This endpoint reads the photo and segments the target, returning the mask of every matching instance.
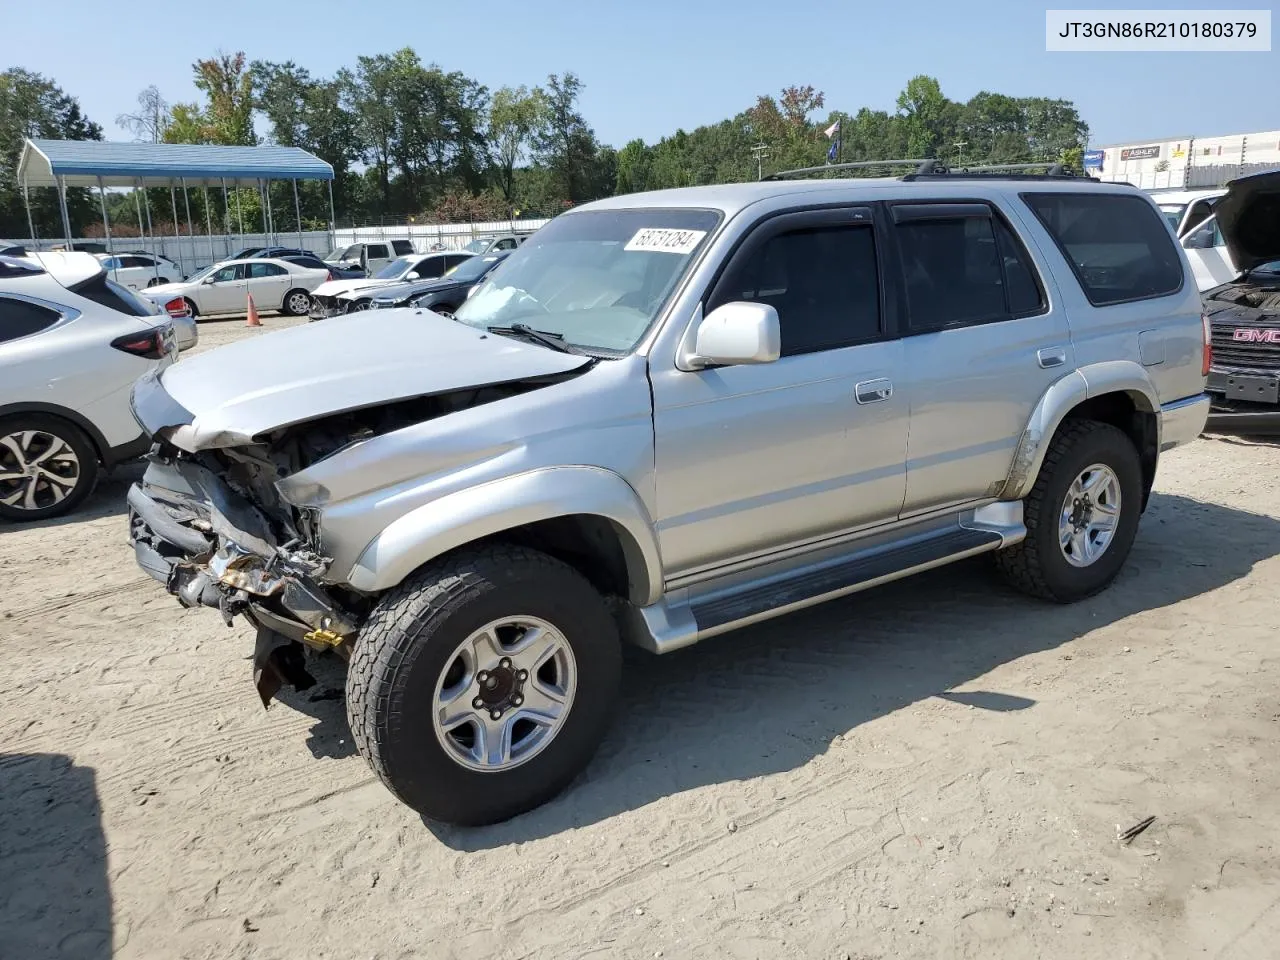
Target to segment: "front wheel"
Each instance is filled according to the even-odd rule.
[[[356,644],[347,677],[348,718],[357,747],[386,786],[404,802],[431,819],[462,825],[480,825],[501,821],[538,806],[560,792],[589,762],[604,734],[619,691],[621,654],[617,629],[603,599],[576,570],[544,554],[520,547],[500,545],[465,551],[427,566],[380,600]]]
[[[1138,451],[1129,437],[1115,426],[1086,419],[1066,422],[1052,440],[1036,482],[1023,507],[1028,537],[1021,543],[996,553],[997,566],[1011,585],[1032,596],[1064,603],[1083,599],[1105,589],[1118,574],[1133,545],[1141,512],[1142,469]]]
[[[290,316],[302,316],[309,313],[311,304],[311,298],[305,290],[295,289],[288,292],[283,301],[283,311]]]
[[[163,277],[157,277],[148,282],[147,287],[149,288],[164,285],[170,282],[168,278],[161,276]]]

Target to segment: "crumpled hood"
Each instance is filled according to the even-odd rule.
[[[1227,194],[1214,206],[1214,212],[1234,266],[1244,272],[1267,263],[1280,260],[1280,170],[1239,178],[1229,183]]]
[[[591,359],[481,331],[437,314],[409,309],[363,312],[277,331],[188,358],[166,369],[160,379],[165,393],[191,415],[191,423],[176,430],[172,439],[176,446],[190,450],[245,444],[261,434],[342,412],[424,395],[566,373],[591,363]],[[139,404],[141,385],[135,392],[135,408],[148,431],[175,424],[155,422],[156,416]],[[161,419],[181,414],[170,409]]]
[[[313,291],[313,295],[332,297],[347,295],[366,288],[378,288],[399,282],[394,280],[366,278],[332,280],[323,283]]]

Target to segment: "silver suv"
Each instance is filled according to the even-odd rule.
[[[304,651],[333,651],[348,659],[347,712],[356,744],[385,785],[427,817],[466,825],[498,821],[547,801],[582,771],[602,738],[619,690],[622,639],[656,653],[986,551],[1013,586],[1047,601],[1074,602],[1107,587],[1127,558],[1162,452],[1196,438],[1206,421],[1207,330],[1184,257],[1152,200],[1133,188],[1066,177],[924,173],[889,179],[780,180],[620,196],[563,213],[513,253],[451,317],[411,308],[369,312],[225,346],[140,381],[134,411],[156,442],[144,480],[129,493],[131,532],[139,562],[187,606],[210,605],[257,628],[256,676],[264,704],[284,684],[308,686]]]

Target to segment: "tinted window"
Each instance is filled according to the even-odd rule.
[[[420,261],[412,268],[412,272],[416,272],[421,279],[432,279],[440,277],[446,268],[444,258],[436,256],[427,258]]]
[[[116,283],[104,272],[94,277],[73,285],[67,288],[80,296],[113,310],[133,316],[151,315],[152,311],[143,305],[137,296],[126,288]]]
[[[455,267],[473,258],[472,255],[457,253],[444,255],[444,257],[447,267]]]
[[[906,287],[910,329],[914,331],[933,330],[1007,318],[1000,253],[991,217],[957,217],[948,219],[913,220],[900,224],[896,227]]]
[[[408,255],[414,253],[411,241],[400,240],[392,241],[392,247],[397,255]]]
[[[126,256],[121,258],[122,266],[126,268],[150,268],[154,267],[154,262],[148,258],[136,256]]]
[[[286,258],[291,262],[303,267],[315,269],[327,269],[327,266],[320,260],[313,256],[293,256]]]
[[[768,304],[776,308],[780,322],[783,356],[831,349],[873,339],[880,333],[879,292],[873,231],[868,226],[832,226],[795,230],[778,234],[735,263],[718,287],[711,307],[730,301],[748,301]]]
[[[238,265],[232,265],[218,270],[213,274],[212,282],[227,282],[237,279]]]
[[[60,319],[60,315],[55,311],[20,300],[0,297],[0,342],[5,342],[36,333],[51,326]]]
[[[278,264],[265,263],[255,263],[249,264],[249,278],[254,279],[258,279],[283,275],[288,272]]]
[[[495,249],[500,250],[510,250],[515,249],[517,245],[514,239],[505,239],[497,242]]]
[[[368,257],[372,259],[385,258],[389,255],[386,245],[382,244],[371,244],[367,246],[368,253]]]
[[[1025,193],[1023,199],[1045,227],[1069,263],[1091,304],[1101,306],[1168,295],[1182,288],[1184,271],[1174,242],[1156,210],[1142,197],[1111,194],[1071,194]]]
[[[1013,318],[1041,313],[1046,307],[1046,301],[1037,273],[1024,246],[1003,220],[996,218],[993,223],[1002,259],[1008,311]]]

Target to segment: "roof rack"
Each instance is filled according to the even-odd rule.
[[[1094,177],[1077,174],[1060,162],[1037,162],[982,165],[952,169],[938,163],[931,169],[920,168],[915,173],[902,176],[903,181],[995,178],[1025,181],[1064,180],[1082,180],[1097,183],[1101,181]],[[1032,170],[1042,170],[1042,173],[1026,173]]]
[[[931,159],[888,159],[840,163],[778,171],[765,176],[761,179],[768,181],[785,179],[793,176],[852,169],[863,169],[873,167],[898,166],[914,166],[920,172],[931,170],[938,161]]]

